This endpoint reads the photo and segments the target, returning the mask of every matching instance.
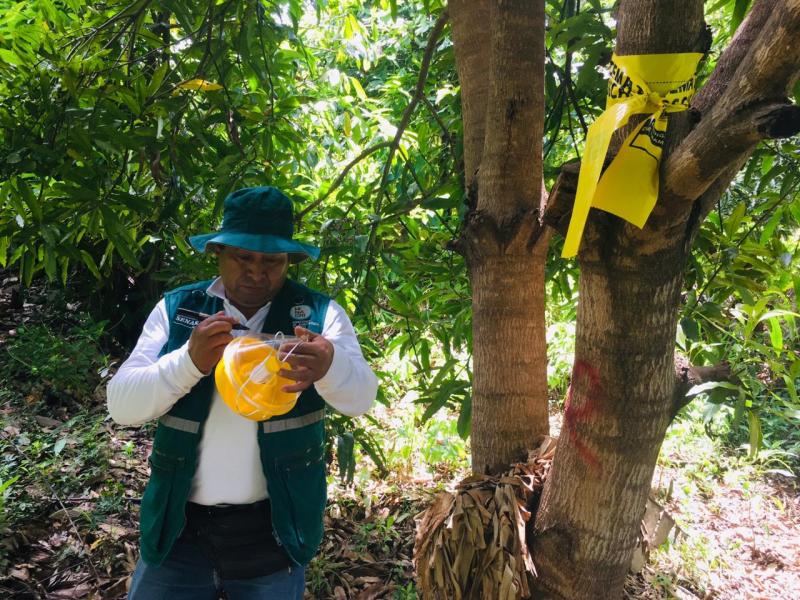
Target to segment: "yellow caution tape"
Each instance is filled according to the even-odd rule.
[[[681,53],[677,54],[664,54],[613,56],[608,89],[606,109],[589,128],[572,215],[561,257],[569,258],[577,254],[590,207],[600,208],[642,228],[652,211],[658,195],[659,167],[669,113],[687,110],[695,89],[695,71],[703,55],[699,53]],[[625,126],[632,115],[643,113],[651,115],[627,137],[616,156],[601,177],[601,172],[609,144],[614,131]]]

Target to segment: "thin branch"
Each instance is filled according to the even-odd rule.
[[[95,29],[76,45],[67,56],[67,60],[70,61],[81,47],[86,45],[92,41],[100,32],[109,27],[115,22],[124,18],[128,18],[128,22],[119,29],[107,42],[102,49],[108,48],[124,34],[128,27],[132,27],[132,37],[135,37],[135,31],[133,31],[136,22],[152,2],[152,0],[137,0],[125,9],[102,24]],[[132,12],[131,11],[137,3],[140,4],[139,8]]]
[[[274,118],[274,106],[276,94],[268,59],[266,52],[263,34],[264,24],[264,8],[260,1],[257,3],[256,10],[258,18],[258,23],[260,48],[268,81],[270,92],[270,116]]]
[[[401,118],[386,161],[380,184],[380,188],[384,187],[387,181],[394,155],[399,146],[401,138],[417,105],[422,98],[433,53],[437,46],[444,26],[448,19],[448,11],[444,10],[440,15],[432,28],[423,57],[414,93]]]
[[[305,215],[315,209],[327,199],[329,195],[339,187],[346,177],[349,172],[354,166],[367,157],[377,151],[391,146],[392,142],[386,141],[374,145],[367,148],[356,157],[348,163],[323,195],[295,215],[295,220],[298,224]]]
[[[374,243],[378,224],[380,220],[380,214],[383,200],[383,196],[380,192],[385,191],[385,187],[391,168],[394,155],[398,148],[403,134],[410,121],[413,112],[424,94],[424,89],[433,55],[444,27],[449,17],[448,9],[444,9],[438,17],[430,33],[426,48],[424,52],[414,93],[402,116],[395,135],[392,141],[379,185],[379,194],[375,206],[375,212],[376,218],[371,225],[367,246],[368,250]],[[363,279],[366,292],[370,273],[374,265],[374,257],[368,253]]]
[[[573,105],[575,109],[577,117],[580,123],[581,127],[583,131],[584,139],[588,134],[588,126],[586,122],[582,111],[577,98],[575,95],[575,87],[570,78],[569,84],[567,89]]]
[[[458,163],[459,158],[456,153],[455,146],[453,143],[453,137],[446,125],[442,120],[435,107],[425,95],[422,96],[422,101],[439,126],[443,133],[443,138],[447,144],[453,157],[454,162]]]

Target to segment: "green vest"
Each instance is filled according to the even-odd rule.
[[[324,402],[313,386],[301,394],[296,405],[289,413],[258,423],[257,433],[262,465],[271,502],[273,534],[295,563],[305,566],[316,553],[322,538],[327,486],[324,456]],[[142,559],[148,564],[161,565],[185,526],[185,509],[197,463],[197,449],[210,408],[215,384],[213,371],[204,377],[159,420],[150,458],[151,475],[142,499],[140,523]],[[291,336],[295,325],[301,325],[320,334],[330,298],[287,279],[285,285],[273,300],[262,330],[267,333],[283,332]],[[177,313],[178,307],[213,315],[222,309],[223,301],[206,293],[210,280],[178,288],[164,295],[169,319],[169,338],[162,351],[162,355],[181,347],[190,337],[192,330]]]

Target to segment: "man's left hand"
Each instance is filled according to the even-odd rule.
[[[301,392],[326,375],[332,363],[334,352],[333,344],[322,336],[302,327],[297,326],[295,330],[295,335],[306,340],[297,345],[294,350],[288,358],[281,358],[291,365],[291,370],[282,369],[279,374],[296,382],[295,384],[283,386],[282,391],[287,392]],[[292,348],[287,344],[281,347],[281,355],[287,354]]]

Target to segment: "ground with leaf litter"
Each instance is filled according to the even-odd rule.
[[[92,372],[83,374],[91,385],[71,380],[69,392],[55,388],[57,372],[13,378],[0,387],[0,535],[0,598],[123,598],[137,558],[137,524],[139,500],[148,475],[147,456],[151,448],[152,428],[116,427],[104,414],[104,387],[110,364],[97,364]],[[696,440],[691,447],[675,442],[666,444],[654,481],[654,498],[664,506],[677,523],[664,547],[653,553],[640,574],[628,576],[626,598],[794,599],[800,597],[800,500],[794,478],[769,474],[736,463],[722,470],[712,458],[717,449],[688,434],[671,438]],[[453,491],[462,473],[433,469],[433,475],[422,477],[394,472],[388,479],[361,478],[355,487],[344,487],[332,480],[322,550],[307,570],[307,599],[408,599],[417,597],[412,556],[418,516],[443,491]],[[20,345],[19,339],[44,316],[54,321],[48,326],[76,344],[90,344],[92,335],[74,332],[81,324],[77,307],[60,307],[57,318],[46,314],[47,295],[41,294],[34,302],[20,303],[8,278],[0,289],[0,351],[11,348],[18,366],[39,349]],[[404,408],[378,411],[389,432]],[[57,337],[43,344],[59,344]]]

